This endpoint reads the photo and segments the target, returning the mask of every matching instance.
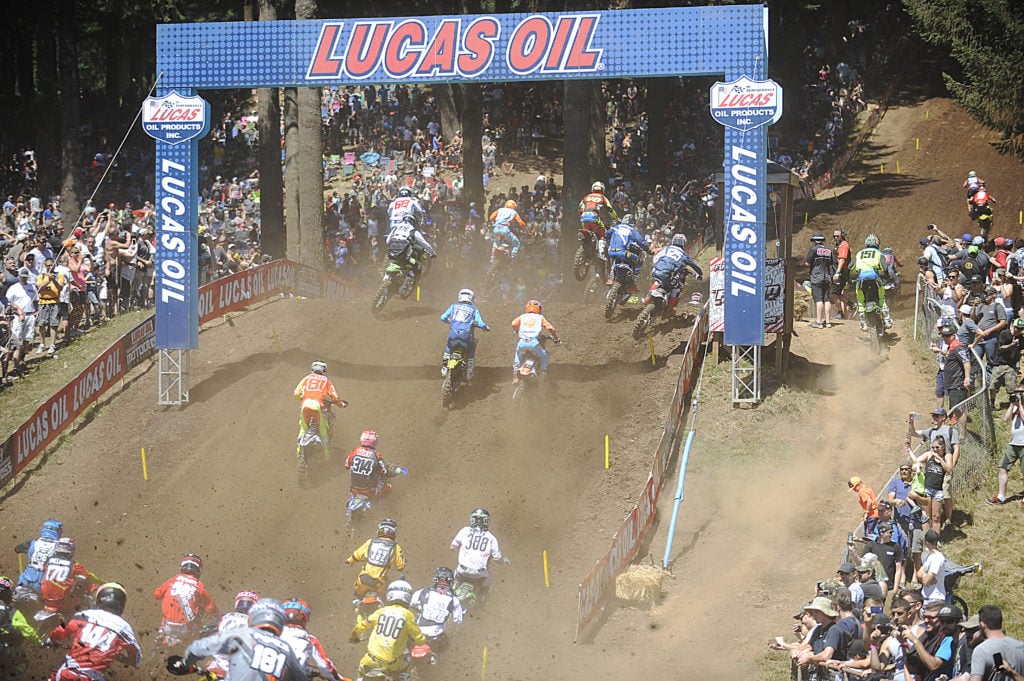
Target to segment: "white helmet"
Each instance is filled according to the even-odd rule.
[[[386,594],[386,604],[391,604],[400,602],[407,606],[410,605],[413,592],[412,586],[407,581],[401,580],[392,581],[388,586]]]
[[[592,192],[599,193],[603,194],[605,190],[605,186],[602,182],[598,181],[593,183],[592,188]]]
[[[475,299],[475,295],[473,290],[467,288],[459,291],[458,296],[458,302],[463,303],[468,303],[472,304]]]
[[[687,240],[686,236],[680,233],[678,233],[672,236],[671,245],[677,246],[683,248],[685,248],[687,244]]]
[[[327,371],[327,367],[325,362],[319,360],[312,362],[311,368],[311,372],[317,374],[326,375]]]

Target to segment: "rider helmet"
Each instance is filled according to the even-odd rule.
[[[307,627],[311,614],[310,608],[307,602],[297,598],[293,598],[283,603],[287,624],[298,626],[304,629]]]
[[[378,537],[386,537],[393,540],[396,538],[397,530],[397,524],[392,518],[386,518],[381,521],[378,527]]]
[[[191,575],[197,578],[201,576],[202,568],[202,560],[197,554],[189,553],[182,558],[180,565],[180,570],[182,573]]]
[[[258,629],[268,631],[276,635],[280,635],[286,620],[285,611],[277,600],[269,598],[261,598],[249,611],[248,626]]]
[[[977,175],[975,171],[971,170],[970,172],[969,170],[968,176],[969,178],[973,178],[977,177]]]
[[[127,593],[124,587],[117,583],[111,582],[103,584],[99,587],[96,593],[95,600],[96,606],[101,609],[116,615],[121,615],[126,605],[127,597]]]
[[[0,576],[0,603],[6,604],[10,604],[13,598],[14,584],[12,580],[5,576]]]
[[[459,291],[458,296],[458,302],[463,303],[467,303],[471,304],[474,303],[475,295],[473,290],[467,288]]]
[[[625,213],[621,219],[621,223],[631,226],[635,226],[635,219],[634,215],[630,213]]]
[[[605,187],[603,183],[599,181],[592,183],[591,192],[596,193],[603,194],[605,190]]]
[[[76,546],[73,540],[68,537],[62,537],[57,543],[53,551],[54,555],[71,559],[75,552]]]
[[[374,430],[365,430],[360,437],[360,446],[372,449],[376,448],[379,441],[379,436]]]
[[[816,232],[810,237],[810,241],[817,243],[823,243],[825,239],[824,235],[818,232]]]
[[[490,514],[485,508],[477,508],[470,514],[470,528],[479,528],[485,530],[489,529]]]
[[[259,600],[259,595],[255,591],[249,590],[242,590],[236,595],[235,604],[235,612],[247,614],[255,603]]]
[[[525,313],[534,313],[539,314],[542,312],[542,308],[541,304],[538,300],[532,299],[526,302],[525,309]]]
[[[671,245],[677,246],[681,248],[685,248],[688,242],[686,236],[682,234],[674,234],[671,240]]]
[[[327,364],[323,361],[317,360],[312,363],[311,368],[311,372],[316,374],[325,375],[327,374]]]
[[[445,566],[441,566],[436,569],[433,579],[434,586],[442,586],[450,588],[454,580],[454,574],[452,570]]]
[[[401,197],[408,197],[412,196],[411,189],[407,187],[403,187],[399,189],[398,196]]]
[[[510,199],[505,202],[504,207],[509,209],[516,210],[517,208],[517,204],[515,200]]]
[[[396,603],[401,603],[407,606],[410,605],[413,592],[412,586],[407,581],[401,580],[397,580],[389,583],[386,594],[386,603],[389,605]]]
[[[63,524],[57,520],[49,519],[42,524],[41,533],[41,538],[56,540],[61,536],[63,528]]]
[[[866,248],[873,248],[877,249],[880,245],[880,241],[877,235],[873,234],[869,234],[865,239],[864,243]]]

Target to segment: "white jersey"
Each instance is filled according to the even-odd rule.
[[[468,573],[486,573],[491,557],[499,561],[502,557],[497,539],[490,531],[476,528],[467,527],[461,529],[451,543],[451,549],[459,549],[458,565],[461,572]]]
[[[248,614],[233,611],[224,614],[220,619],[218,623],[218,632],[223,632],[235,629],[239,629],[248,627]],[[229,667],[229,659],[227,655],[223,654],[214,654],[210,666],[211,670],[218,669],[226,672]]]
[[[400,196],[392,201],[388,210],[389,218],[392,223],[398,222],[405,217],[411,215],[418,221],[424,216],[425,212],[417,198],[413,197],[402,197]]]
[[[460,601],[450,592],[442,593],[432,588],[425,588],[414,592],[411,603],[411,608],[416,614],[416,622],[420,627],[424,635],[430,638],[435,638],[444,633],[449,618],[457,624],[461,624],[463,617],[463,609]]]
[[[543,330],[543,315],[536,313],[525,313],[520,316],[519,337],[520,341],[532,341],[537,339]]]

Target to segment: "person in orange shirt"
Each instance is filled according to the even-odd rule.
[[[306,434],[308,428],[314,425],[318,427],[320,438],[326,453],[329,445],[329,435],[328,418],[320,418],[321,414],[325,409],[325,405],[338,404],[343,408],[348,406],[347,402],[340,399],[332,382],[327,376],[327,370],[326,363],[320,360],[312,362],[311,373],[302,379],[293,392],[295,398],[301,400],[301,406],[300,427],[299,438]]]
[[[512,327],[519,337],[515,355],[513,368],[514,382],[518,381],[518,370],[521,363],[521,353],[525,351],[537,357],[540,362],[540,376],[545,377],[549,363],[549,356],[543,346],[544,337],[550,337],[556,344],[560,342],[557,332],[542,314],[542,308],[540,302],[536,300],[529,300],[526,304],[524,313],[516,318],[512,323]]]
[[[213,599],[199,579],[202,571],[202,560],[198,555],[189,553],[182,558],[179,574],[167,580],[153,592],[154,599],[161,601],[162,620],[158,633],[158,640],[163,646],[172,647],[182,645],[199,634],[204,620],[215,621],[219,618],[219,611]]]
[[[855,476],[850,478],[848,484],[850,489],[858,494],[859,502],[864,512],[864,536],[873,535],[878,519],[878,509],[877,498],[874,489],[862,481],[860,477]]]

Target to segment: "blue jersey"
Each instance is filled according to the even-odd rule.
[[[683,270],[687,266],[691,267],[698,275],[702,276],[702,270],[685,251],[681,246],[671,245],[661,250],[654,258],[653,263],[653,276],[657,278],[668,277],[674,276]]]
[[[458,302],[451,305],[440,317],[441,321],[449,323],[451,333],[461,335],[471,332],[474,327],[483,328],[487,326],[483,320],[477,308],[473,305],[469,303]]]
[[[650,254],[650,250],[642,234],[634,227],[624,223],[620,223],[609,229],[605,234],[605,238],[608,242],[608,253],[612,256],[622,256],[631,250],[630,246],[636,246]]]

